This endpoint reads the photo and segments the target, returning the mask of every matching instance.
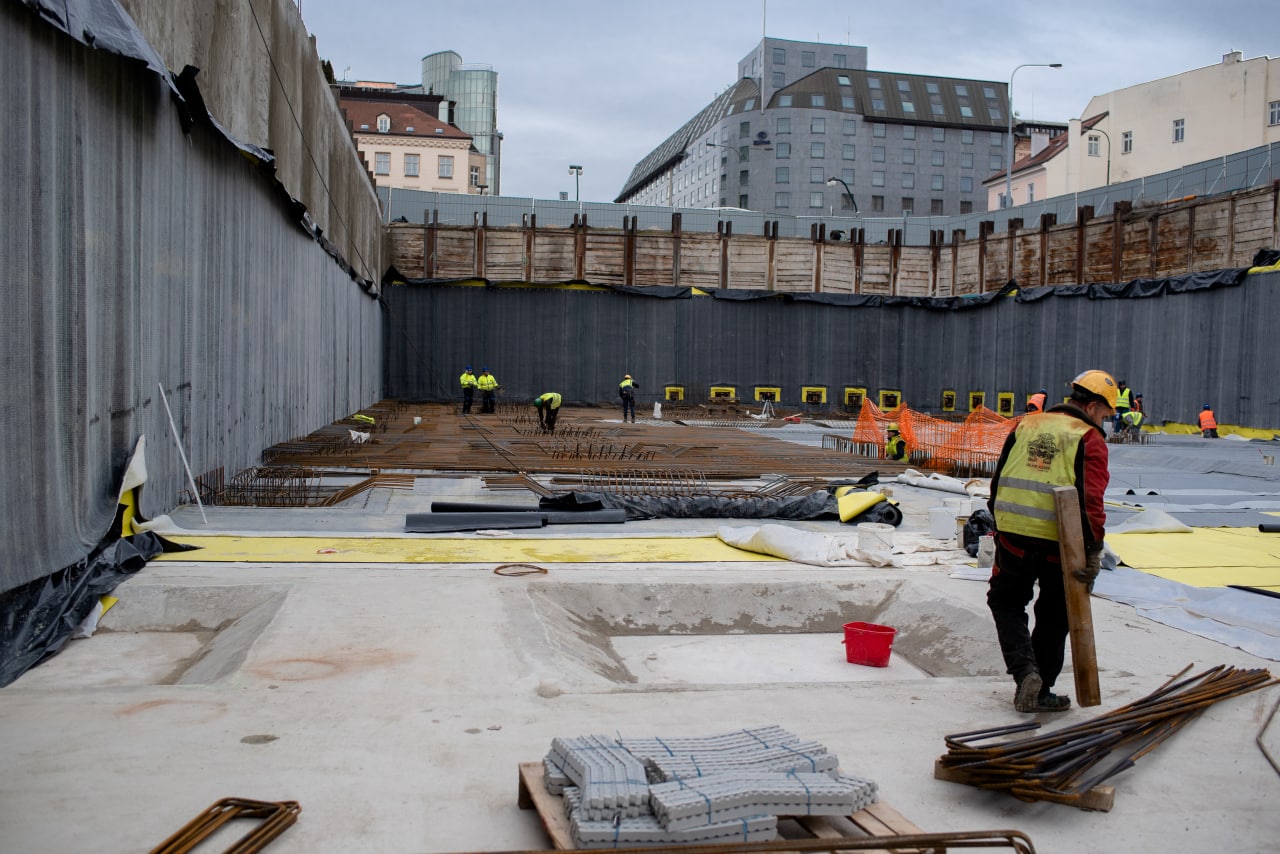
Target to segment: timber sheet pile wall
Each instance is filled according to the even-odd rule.
[[[379,305],[298,224],[295,212],[240,150],[199,124],[185,135],[170,91],[159,76],[133,61],[84,47],[49,26],[23,3],[0,3],[0,54],[6,65],[7,116],[0,129],[5,156],[0,185],[6,208],[0,246],[7,309],[0,316],[6,382],[0,385],[0,468],[9,496],[0,519],[0,593],[80,560],[109,530],[123,466],[139,437],[145,438],[149,479],[142,493],[142,513],[151,518],[172,508],[187,482],[158,390],[163,386],[191,466],[197,474],[221,466],[231,473],[259,463],[261,448],[296,437],[382,398]]]
[[[458,398],[457,378],[465,364],[488,367],[502,384],[502,399],[525,403],[545,391],[560,391],[570,402],[616,404],[618,380],[629,372],[641,383],[640,410],[649,409],[667,385],[684,386],[686,403],[707,402],[712,386],[735,386],[740,400],[752,401],[755,386],[780,387],[784,404],[799,405],[804,386],[826,387],[829,409],[839,409],[845,387],[865,387],[874,401],[881,389],[899,391],[911,407],[937,413],[943,390],[956,391],[962,411],[970,391],[985,391],[987,406],[995,410],[998,392],[1012,392],[1019,413],[1028,395],[1043,386],[1055,397],[1075,374],[1091,366],[1110,370],[1143,395],[1152,420],[1192,421],[1205,401],[1210,401],[1222,422],[1280,429],[1280,352],[1270,345],[1280,310],[1280,272],[1245,276],[1243,283],[1140,298],[1077,288],[975,301],[862,300],[855,306],[775,296],[744,300],[699,296],[668,298],[583,286],[474,286],[423,284],[386,286],[386,395],[407,400],[449,400]],[[468,323],[443,322],[439,319],[468,318]]]
[[[985,223],[976,236],[955,230],[948,241],[938,230],[927,247],[902,245],[901,231],[890,231],[888,242],[869,244],[856,240],[829,241],[822,230],[809,239],[681,231],[677,214],[671,231],[587,228],[499,228],[404,224],[391,225],[394,266],[409,277],[442,279],[469,277],[549,283],[581,279],[597,283],[645,286],[673,285],[802,293],[859,293],[916,296],[951,296],[998,290],[1013,279],[1025,287],[1117,282],[1247,266],[1257,251],[1280,246],[1279,183],[1226,196],[1146,209],[1118,203],[1116,215],[1095,219],[1090,208],[1081,208],[1074,222],[1058,224],[1050,214],[1031,224],[1011,218],[1008,231],[996,233]]]

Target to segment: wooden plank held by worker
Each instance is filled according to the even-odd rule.
[[[1084,708],[1101,704],[1097,661],[1091,609],[1090,593],[1087,584],[1076,578],[1076,572],[1085,567],[1086,559],[1079,503],[1079,494],[1075,487],[1064,486],[1053,489],[1057,513],[1060,557],[1062,568],[1077,703]]]

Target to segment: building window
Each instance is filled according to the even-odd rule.
[[[903,114],[914,114],[915,110],[913,102],[904,99],[901,103]]]
[[[1280,101],[1273,101],[1269,103],[1269,126],[1280,125]]]
[[[740,170],[739,177],[739,182],[740,186],[747,186],[749,182],[749,171],[744,169],[745,170]]]
[[[933,150],[931,154],[931,164],[936,167],[941,167],[945,166],[945,151],[941,150]]]
[[[1133,149],[1133,131],[1124,131],[1122,134],[1122,140],[1121,153],[1126,154],[1131,153]]]
[[[839,68],[847,68],[847,59],[845,54],[834,54],[833,57],[834,67]]]
[[[791,144],[788,142],[780,142],[775,144],[776,159],[790,159]]]
[[[931,216],[943,216],[943,200],[939,199],[931,199]]]
[[[786,64],[786,52],[784,48],[775,47],[772,52],[774,64]]]
[[[856,109],[855,99],[851,96],[841,96],[841,109],[852,111]]]
[[[811,208],[820,208],[824,206],[825,198],[825,193],[821,191],[815,191],[810,193],[809,206]]]
[[[1173,143],[1179,143],[1185,140],[1185,119],[1177,119],[1173,121]]]
[[[416,154],[406,154],[404,158],[404,173],[406,177],[416,177],[419,175],[420,161],[420,155]]]
[[[738,198],[738,204],[737,206],[745,210],[749,210],[749,196],[746,194],[740,194]]]
[[[973,190],[973,176],[965,176],[960,178],[960,192],[971,193]]]
[[[749,121],[745,121],[739,123],[739,139],[750,138],[750,125]]]
[[[910,172],[903,172],[901,180],[901,186],[905,189],[911,189],[915,187],[914,173]]]
[[[974,162],[974,156],[972,152],[962,152],[961,155],[960,164],[962,168],[973,168]]]
[[[932,129],[933,141],[937,143],[944,143],[946,140],[946,128],[936,127]]]
[[[812,183],[823,184],[826,180],[824,167],[819,166],[811,166],[809,182]]]
[[[876,77],[868,77],[867,79],[868,87],[873,90],[881,90],[882,86],[880,78]]]
[[[999,171],[1003,168],[1001,155],[997,154],[992,154],[989,158],[989,169],[994,172]]]
[[[880,138],[886,138],[886,125],[883,123],[873,123],[872,127],[873,129],[873,137]]]
[[[886,162],[886,147],[882,145],[878,145],[872,147],[872,156],[873,162],[881,163]]]
[[[825,158],[825,143],[816,141],[811,143],[810,148],[810,157],[816,159],[821,159]]]
[[[775,71],[772,75],[772,84],[774,88],[782,88],[785,84],[785,73],[780,71]]]
[[[945,109],[940,100],[931,99],[931,115],[941,117],[945,117]]]
[[[840,206],[842,210],[853,210],[853,203],[848,193],[841,188],[839,195],[840,201]]]
[[[841,75],[837,75],[837,82],[839,86],[846,87],[851,86],[851,81],[848,75],[839,74]]]
[[[970,129],[962,129],[961,133],[962,135],[962,144],[974,144],[974,131]]]
[[[738,149],[738,160],[740,163],[747,162],[749,159],[750,145],[741,145]]]
[[[990,135],[990,143],[992,147],[1002,147],[1004,143],[1004,134],[997,132],[992,132]]]
[[[845,119],[843,122],[843,127],[842,131],[845,135],[849,135],[851,136],[856,135],[857,120],[853,119]]]
[[[377,128],[379,133],[388,133],[390,130],[390,118],[387,114],[382,114],[377,117]]]
[[[850,143],[850,144],[842,144],[842,159],[847,160],[852,160],[856,159],[856,146]]]
[[[390,169],[390,153],[386,152],[375,152],[375,175],[389,175]]]
[[[792,96],[788,94],[778,95],[778,107],[792,107]]]
[[[940,191],[944,189],[944,176],[940,174],[935,174],[931,176],[931,190]]]
[[[775,192],[775,207],[781,209],[789,208],[790,204],[790,193],[785,191]]]
[[[1088,138],[1087,152],[1089,157],[1096,157],[1100,156],[1100,137],[1096,135],[1090,135]]]
[[[883,195],[872,195],[872,203],[871,207],[874,212],[883,212],[885,209],[885,200]]]
[[[902,163],[906,165],[913,165],[916,161],[916,152],[914,148],[904,148],[901,153],[902,159]]]
[[[442,155],[438,157],[438,176],[441,178],[452,178],[454,174],[454,160],[453,156],[448,156]]]
[[[855,179],[855,170],[852,168],[842,168],[840,177],[848,184],[853,184]]]
[[[791,134],[791,121],[789,117],[781,117],[776,120],[776,132],[779,134]]]
[[[872,101],[872,110],[875,111],[881,112],[885,111],[885,103],[882,98],[873,96]]]
[[[789,166],[780,166],[775,168],[775,183],[780,184],[789,184]]]
[[[965,200],[960,202],[960,214],[963,215],[972,213],[973,203],[970,201]]]
[[[877,170],[872,172],[872,186],[881,187],[885,186],[885,172],[881,170]]]
[[[802,67],[811,68],[815,67],[816,63],[816,55],[814,51],[802,51]]]
[[[811,125],[810,132],[815,134],[820,133],[825,133],[825,118],[816,117],[811,119]]]
[[[938,84],[935,82],[926,82],[925,85],[927,93],[933,95],[939,94],[940,90]]]
[[[473,165],[470,168],[470,185],[473,187],[480,187],[480,167]]]
[[[821,94],[812,94],[810,97],[811,106],[817,108],[821,108],[825,107],[825,96]]]
[[[913,214],[914,210],[914,197],[904,197],[901,200],[901,210],[903,216],[909,216]]]

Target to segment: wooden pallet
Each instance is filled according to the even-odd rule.
[[[833,839],[865,837],[886,838],[919,834],[924,832],[886,803],[879,802],[848,816],[811,816],[779,817],[780,828],[787,824],[800,829],[800,834],[815,839]],[[519,764],[519,782],[518,805],[521,809],[536,809],[555,850],[570,850],[575,847],[561,797],[550,793],[546,790],[544,765],[541,761],[523,763]],[[892,854],[909,854],[920,850],[895,848]],[[699,847],[717,847],[729,851],[735,849],[733,842],[720,845]],[[878,852],[888,853],[886,849],[874,849]]]

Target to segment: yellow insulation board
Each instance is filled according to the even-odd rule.
[[[532,539],[471,537],[435,538],[364,538],[189,536],[167,534],[172,541],[199,547],[198,551],[164,553],[155,560],[191,562],[328,563],[646,563],[667,562],[751,562],[780,560],[771,556],[739,550],[714,537],[670,538],[638,538]]]
[[[1107,534],[1106,543],[1129,566],[1157,576],[1197,587],[1207,588],[1237,585],[1280,591],[1280,534],[1262,533],[1252,528],[1195,528],[1191,533]]]

